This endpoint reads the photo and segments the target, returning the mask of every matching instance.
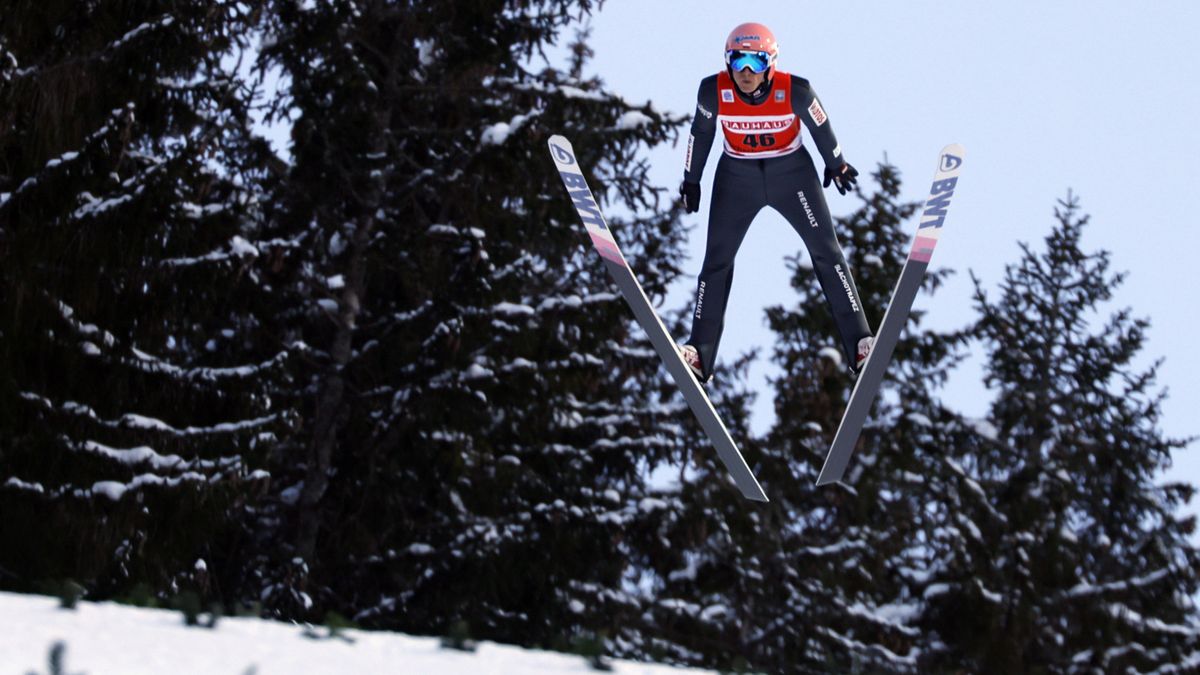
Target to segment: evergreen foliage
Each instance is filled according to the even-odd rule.
[[[219,561],[238,536],[239,505],[254,496],[266,476],[258,471],[262,447],[286,429],[286,415],[272,408],[266,384],[287,354],[270,336],[261,334],[256,318],[264,299],[253,279],[256,249],[248,243],[260,200],[263,147],[248,134],[248,92],[235,76],[232,56],[251,18],[239,3],[181,2],[96,3],[19,1],[8,5],[0,29],[0,374],[0,564],[11,587],[28,588],[40,579],[79,578],[93,593],[112,594],[143,580],[159,588],[189,582],[196,559],[214,554]]]
[[[334,608],[366,626],[443,634],[464,621],[474,637],[568,648],[579,635],[616,634],[623,617],[640,614],[639,604],[623,590],[631,566],[622,538],[628,522],[643,518],[644,473],[674,451],[679,441],[663,432],[663,423],[688,413],[654,403],[663,385],[655,353],[633,337],[632,319],[583,233],[546,149],[550,133],[567,133],[580,145],[580,160],[649,293],[661,296],[679,260],[679,214],[649,186],[637,148],[670,140],[683,119],[631,104],[581,75],[587,47],[576,43],[569,71],[531,69],[530,60],[591,8],[589,3],[545,2],[481,3],[424,2],[412,9],[392,3],[340,1],[304,5],[271,2],[263,58],[291,81],[278,108],[293,119],[293,166],[271,219],[275,237],[297,243],[282,258],[289,336],[312,350],[294,372],[302,387],[290,393],[306,430],[274,454],[276,505],[261,513],[259,570],[267,604],[283,616]]]
[[[718,405],[770,498],[768,505],[747,504],[730,488],[726,473],[714,456],[697,451],[680,493],[661,497],[668,506],[655,527],[662,544],[649,555],[657,597],[656,622],[646,628],[665,657],[697,665],[776,672],[859,672],[913,670],[918,652],[915,629],[903,623],[916,609],[900,571],[921,504],[919,437],[926,427],[917,411],[934,415],[930,391],[941,369],[954,358],[954,339],[919,329],[921,313],[914,313],[882,396],[844,485],[817,489],[814,484],[852,384],[837,347],[835,330],[815,276],[801,253],[790,259],[798,300],[793,308],[770,307],[767,320],[778,337],[773,357],[784,373],[774,382],[777,422],[765,438],[752,438],[747,425],[752,395],[737,374],[745,362],[718,376]],[[873,174],[878,188],[871,194],[857,193],[862,206],[838,222],[838,231],[870,318],[878,322],[906,256],[917,205],[899,201],[900,179],[895,168],[884,164]],[[927,292],[939,285],[947,272],[934,270],[927,279]],[[692,447],[705,448],[706,442],[696,435],[689,438]]]
[[[1179,515],[1193,488],[1159,481],[1184,441],[1163,436],[1156,364],[1139,367],[1149,323],[1127,310],[1104,313],[1121,281],[1106,252],[1083,252],[1085,218],[1069,195],[1041,251],[1025,245],[992,298],[975,279],[977,322],[960,332],[934,332],[913,312],[843,484],[813,486],[852,387],[821,290],[802,253],[790,258],[795,304],[770,308],[776,422],[762,438],[750,432],[749,354],[721,365],[709,394],[772,501],[762,505],[742,499],[592,250],[546,150],[550,134],[565,133],[646,293],[659,302],[681,271],[681,211],[649,179],[644,150],[675,139],[685,119],[625,100],[586,72],[588,0],[515,0],[486,2],[355,0],[17,2],[0,27],[0,588],[56,590],[68,604],[82,595],[178,607],[195,622],[214,601],[287,619],[326,622],[330,639],[348,625],[442,635],[447,648],[473,650],[479,639],[581,652],[600,670],[612,655],[745,672],[1188,672],[1200,667],[1194,520]],[[902,202],[898,169],[883,163],[837,229],[870,319],[877,326],[905,260],[920,204]],[[996,397],[985,419],[964,419],[938,389],[972,344],[987,350],[986,383]],[[254,107],[292,131],[286,162],[255,135]],[[931,269],[921,294],[935,293],[950,271]],[[686,315],[663,311],[680,336]],[[278,94],[255,99],[276,78]]]
[[[822,489],[814,485],[853,385],[836,345],[836,331],[810,266],[798,255],[791,264],[799,301],[793,309],[769,308],[768,321],[778,335],[774,358],[784,373],[775,383],[777,422],[765,440],[775,460],[763,473],[776,499],[759,538],[765,545],[760,556],[775,568],[766,578],[785,578],[784,592],[764,592],[759,621],[764,628],[751,664],[796,672],[905,672],[915,665],[918,635],[904,623],[914,606],[905,577],[912,553],[913,533],[930,498],[921,479],[928,460],[923,436],[937,415],[932,393],[941,373],[954,358],[954,338],[921,328],[922,311],[912,312],[844,482]],[[900,201],[901,178],[895,167],[882,163],[872,175],[877,186],[871,194],[857,193],[863,205],[837,223],[837,230],[870,321],[878,325],[907,256],[919,205]],[[949,271],[931,268],[922,284],[925,295],[935,291]]]
[[[962,668],[984,672],[1189,672],[1198,665],[1196,610],[1198,551],[1191,541],[1195,519],[1177,513],[1192,495],[1192,486],[1158,482],[1173,453],[1187,442],[1165,437],[1158,427],[1165,393],[1154,388],[1158,362],[1142,370],[1136,359],[1144,346],[1148,324],[1126,308],[1107,315],[1104,308],[1125,275],[1111,272],[1108,251],[1086,252],[1080,242],[1088,218],[1080,214],[1077,200],[1070,195],[1055,209],[1057,222],[1040,252],[1023,243],[1021,259],[1007,268],[994,301],[976,278],[976,305],[980,318],[972,332],[988,350],[986,384],[997,393],[981,435],[966,445],[947,447],[967,485],[987,499],[965,499],[955,505],[963,523],[979,523],[970,534],[947,525],[932,533],[931,549],[937,550],[920,625],[931,633],[923,664],[936,669]]]

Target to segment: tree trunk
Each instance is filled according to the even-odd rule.
[[[297,554],[305,560],[312,561],[322,523],[320,511],[321,502],[329,486],[332,464],[343,424],[347,385],[345,373],[353,352],[353,342],[365,292],[368,248],[377,223],[377,214],[383,201],[384,187],[383,172],[373,168],[382,160],[370,159],[350,169],[368,173],[367,188],[355,207],[362,215],[357,219],[345,265],[345,284],[339,298],[336,331],[330,353],[330,362],[321,377],[311,440],[309,446],[306,477],[300,499],[299,526]],[[368,146],[371,158],[384,157],[387,149],[387,123],[390,117],[390,110],[382,107],[373,113]]]

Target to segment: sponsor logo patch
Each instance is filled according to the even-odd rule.
[[[689,134],[685,163],[685,172],[691,172],[693,151],[694,135]]]
[[[702,281],[699,284],[697,298],[696,308],[693,316],[698,319],[702,317],[702,309],[706,286],[706,282]]]
[[[860,310],[854,294],[851,288],[846,274],[840,264],[836,264],[834,269],[839,277],[851,305],[852,310],[857,313]]]
[[[707,119],[712,119],[713,113],[706,109],[702,104],[698,104],[697,107],[699,113],[704,115]]]
[[[734,97],[733,93],[731,89],[721,89],[721,99],[723,102],[730,103],[734,102]]]
[[[810,115],[814,122],[818,127],[824,124],[827,120],[827,116],[819,102],[820,101],[815,99],[808,108]]]
[[[832,152],[833,157],[840,157],[842,153],[842,148],[841,150],[840,142],[834,149]]]
[[[739,119],[721,118],[722,127],[733,132],[778,132],[786,130],[792,125],[792,119],[762,120],[758,120],[743,118]]]
[[[783,89],[775,91],[775,102],[784,102],[786,93]]]
[[[799,191],[797,195],[807,217],[811,227],[816,228],[818,227],[818,223],[806,197],[803,191]]]

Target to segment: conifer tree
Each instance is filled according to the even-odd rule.
[[[660,650],[681,661],[710,667],[759,669],[775,672],[901,672],[915,670],[919,649],[918,632],[905,621],[917,612],[905,574],[915,564],[912,535],[919,529],[922,504],[930,498],[920,476],[932,453],[921,439],[939,409],[931,391],[954,359],[953,339],[919,329],[921,313],[915,313],[894,358],[885,389],[844,484],[818,489],[814,484],[853,382],[842,361],[834,328],[812,270],[800,254],[790,260],[798,302],[793,308],[769,307],[768,322],[778,336],[773,358],[784,372],[774,384],[777,421],[765,438],[745,438],[741,445],[771,500],[767,505],[748,504],[726,486],[719,463],[701,452],[684,488],[660,519],[660,537],[673,545],[656,556],[654,575],[671,605],[657,608],[659,623],[688,629],[663,632],[675,641],[674,651]],[[894,167],[882,165],[874,175],[879,188],[869,195],[858,193],[863,205],[836,224],[870,318],[877,324],[907,254],[917,205],[899,201],[900,179]],[[747,436],[745,417],[748,395],[736,379],[728,389],[718,383],[723,414],[740,439]],[[925,284],[931,292],[948,272],[933,270]]]
[[[988,350],[986,382],[996,394],[985,425],[967,443],[950,451],[960,459],[954,468],[979,499],[964,500],[962,521],[974,526],[938,529],[930,546],[937,552],[924,595],[926,605],[919,624],[931,634],[922,664],[933,669],[964,669],[981,672],[1188,672],[1198,665],[1196,609],[1198,554],[1190,540],[1195,520],[1178,512],[1194,491],[1189,485],[1160,483],[1162,472],[1185,442],[1164,436],[1159,426],[1164,392],[1154,387],[1159,362],[1143,370],[1135,362],[1145,343],[1149,324],[1126,308],[1107,315],[1105,307],[1126,275],[1112,272],[1110,252],[1085,252],[1080,241],[1089,218],[1080,214],[1077,200],[1069,194],[1055,209],[1057,222],[1040,251],[1023,244],[1019,262],[1007,266],[995,301],[976,278],[976,306],[981,317],[972,332]],[[984,536],[962,536],[965,529]]]
[[[287,417],[272,407],[265,381],[281,375],[287,349],[262,333],[256,319],[263,298],[254,282],[258,250],[253,243],[266,150],[247,133],[249,94],[233,73],[249,19],[245,6],[231,2],[50,3],[21,1],[7,4],[0,28],[0,514],[0,567],[13,576],[0,578],[5,585],[26,589],[41,579],[76,578],[95,595],[123,592],[140,583],[162,593],[189,584],[199,593],[220,592],[230,566],[223,543],[239,538],[239,511],[266,479],[258,467],[262,447],[286,429]]]
[[[956,359],[954,337],[922,329],[923,311],[912,311],[844,481],[821,489],[814,485],[854,383],[837,351],[834,327],[809,268],[798,256],[793,284],[801,298],[795,310],[772,309],[767,314],[778,337],[775,358],[786,374],[776,384],[777,422],[766,442],[780,453],[781,502],[774,547],[795,579],[785,602],[770,603],[773,637],[777,644],[804,644],[804,650],[763,653],[783,665],[789,658],[802,664],[803,671],[906,672],[914,669],[918,652],[915,631],[904,623],[915,607],[907,578],[926,504],[936,498],[922,479],[937,452],[927,441],[928,429],[943,415],[934,391]],[[920,204],[900,201],[900,172],[883,163],[873,175],[879,189],[862,197],[864,206],[839,221],[838,232],[872,326],[879,325],[909,250]],[[921,293],[933,294],[950,271],[936,268],[928,270]]]
[[[591,248],[549,156],[546,141],[553,132],[569,135],[615,232],[649,294],[659,297],[677,270],[679,211],[650,186],[637,149],[671,139],[682,120],[624,100],[582,74],[588,48],[577,41],[568,68],[538,67],[538,55],[593,6],[589,2],[419,3],[338,0],[316,4],[270,3],[264,58],[291,79],[280,108],[292,116],[294,165],[271,222],[279,238],[304,241],[283,263],[296,334],[312,351],[295,375],[304,385],[292,403],[302,414],[305,434],[280,447],[275,468],[278,506],[263,515],[263,542],[288,546],[260,553],[268,603],[279,613],[295,616],[335,609],[366,625],[428,633],[463,627],[476,637],[567,648],[577,638],[618,637],[622,622],[641,608],[623,589],[630,566],[622,537],[626,523],[643,517],[644,473],[679,443],[661,431],[661,421],[684,413],[651,404],[662,386],[658,358],[632,328],[632,317]]]
[[[661,477],[640,507],[652,517],[632,521],[625,530],[640,582],[637,595],[646,608],[626,642],[622,656],[738,671],[750,665],[746,643],[756,622],[746,619],[764,580],[763,567],[748,548],[761,533],[759,504],[744,499],[716,454],[709,439],[689,413],[684,422],[663,428],[683,440],[679,452],[669,459],[678,472],[669,479]],[[749,413],[754,397],[746,382],[746,371],[757,354],[749,353],[728,364],[720,364],[707,390],[718,412],[752,469],[758,469],[761,446],[749,429]],[[673,385],[662,392],[664,405],[686,408]],[[682,321],[675,322],[673,334],[683,331]]]

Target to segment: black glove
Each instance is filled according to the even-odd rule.
[[[832,181],[840,194],[844,195],[857,184],[858,171],[847,163],[846,163],[835,169],[825,167],[823,186],[827,188]]]
[[[700,183],[684,181],[680,186],[679,190],[684,206],[686,213],[694,213],[699,210],[701,191]]]

